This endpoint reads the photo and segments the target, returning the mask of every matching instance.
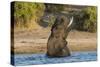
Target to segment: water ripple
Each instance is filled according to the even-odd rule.
[[[23,65],[28,65],[41,64],[49,64],[60,63],[64,63],[77,62],[91,61],[96,61],[97,59],[97,52],[95,51],[87,51],[89,52],[85,51],[87,52],[73,52],[72,51],[71,56],[67,57],[53,58],[50,58],[48,57],[44,54],[17,54],[13,56],[12,54],[12,57],[16,58],[14,59],[15,63],[16,66]]]

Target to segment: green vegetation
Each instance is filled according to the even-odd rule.
[[[42,4],[35,3],[25,2],[15,2],[14,9],[14,23],[16,27],[19,27],[24,28],[22,27],[26,28],[24,27],[28,28],[32,28],[30,29],[34,28],[35,24],[34,26],[34,22],[38,22],[39,21],[41,16],[43,16],[45,8],[44,4],[40,3]]]
[[[97,28],[96,29],[97,25],[97,18],[96,9],[97,11],[96,7],[89,7],[85,9],[82,11],[90,17],[86,20],[85,19],[84,25],[84,29],[91,32],[96,32]]]
[[[23,29],[21,28],[28,29],[34,29],[36,26],[41,24],[42,25],[46,25],[51,27],[53,24],[56,18],[54,15],[55,13],[55,15],[57,14],[61,15],[58,13],[64,12],[70,14],[70,12],[72,16],[72,13],[75,17],[75,22],[76,24],[74,29],[80,30],[83,31],[96,32],[97,28],[96,29],[97,25],[97,16],[96,12],[97,8],[92,6],[93,7],[87,7],[79,9],[79,8],[69,5],[65,5],[59,4],[61,5],[57,4],[46,4],[40,3],[24,2],[14,2],[14,25],[16,28]],[[42,18],[46,16],[48,16],[48,19],[44,18],[44,19]]]
[[[91,32],[96,32],[97,28],[97,16],[96,12],[97,8],[95,7],[86,7],[84,10],[83,8],[81,12],[78,12],[78,14],[76,18],[74,19],[76,19],[75,24],[76,22],[76,29],[79,30]]]

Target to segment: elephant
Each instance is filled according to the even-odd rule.
[[[73,16],[69,17],[68,15],[68,17],[63,15],[62,16],[58,16],[55,21],[53,25],[52,24],[51,33],[48,39],[47,44],[47,54],[46,52],[47,56],[54,57],[59,57],[70,56],[70,54],[71,56],[70,51],[67,45],[68,43],[66,40],[67,37],[69,32],[70,32],[70,31],[72,27],[73,20]]]

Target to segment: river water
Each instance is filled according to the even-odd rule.
[[[97,52],[95,51],[86,51],[82,52],[73,52],[72,51],[71,56],[67,57],[63,57],[53,58],[48,57],[44,54],[15,54],[14,56],[12,55],[11,57],[14,57],[14,65],[17,66],[30,65],[44,64],[48,64],[61,63],[65,63],[78,62],[83,62],[92,61],[96,61],[97,59]]]

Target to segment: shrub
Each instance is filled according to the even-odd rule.
[[[39,21],[41,16],[43,16],[44,11],[45,9],[45,5],[41,3],[33,3],[29,2],[31,3],[27,2],[15,2],[14,7],[14,20],[15,22],[14,23],[16,27],[22,27],[29,28],[33,27],[33,28],[35,27],[31,25],[34,25],[34,22],[38,22]]]
[[[97,8],[95,7],[87,7],[83,9],[82,10],[82,11],[74,13],[75,19],[75,24],[76,22],[75,28],[78,30],[92,32],[96,32],[97,28],[97,16],[96,12]],[[77,14],[76,15],[76,13],[77,13]]]
[[[86,13],[84,14],[89,16],[89,19],[86,19],[84,23],[84,29],[90,32],[96,32],[97,28],[97,16],[96,12],[97,14],[96,9],[97,11],[96,7],[89,7],[83,10],[83,12]]]

